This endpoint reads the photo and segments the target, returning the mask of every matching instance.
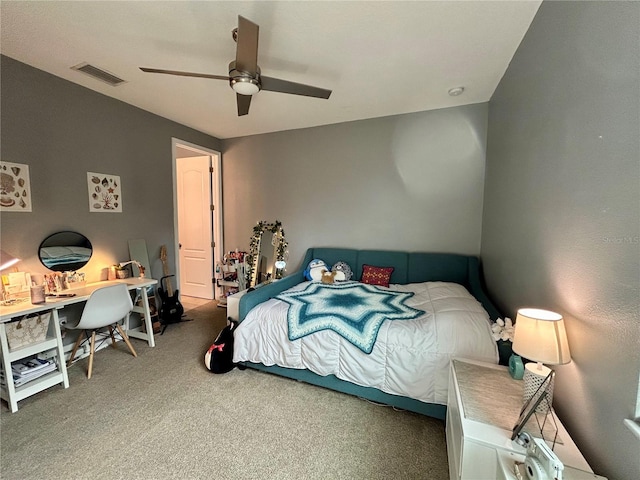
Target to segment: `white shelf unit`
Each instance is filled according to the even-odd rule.
[[[216,282],[218,287],[222,288],[222,295],[218,303],[218,306],[225,307],[227,306],[227,297],[229,296],[228,289],[236,288],[239,291],[245,290],[246,286],[246,281],[245,277],[246,269],[246,264],[243,262],[239,262],[234,260],[230,260],[226,263],[221,263],[221,273],[223,278],[217,280]],[[225,280],[224,277],[232,273],[236,273],[236,280]]]
[[[6,331],[6,325],[4,321],[0,323],[0,345],[2,356],[2,367],[5,374],[6,385],[0,387],[0,398],[6,401],[12,413],[18,411],[18,402],[32,395],[58,384],[63,384],[64,388],[68,388],[69,384],[67,372],[57,309],[52,309],[49,318],[49,332],[53,331],[53,336],[48,335],[45,340],[13,350],[9,348]],[[11,363],[51,350],[55,351],[54,361],[57,365],[57,369],[44,375],[19,386],[14,385]]]

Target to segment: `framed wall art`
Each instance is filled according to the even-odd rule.
[[[554,378],[555,373],[552,369],[537,389],[529,400],[527,400],[521,409],[519,417],[516,424],[513,428],[512,433],[511,440],[515,440],[523,429],[529,420],[535,413],[538,407],[547,396],[549,387],[552,383]],[[541,426],[538,422],[539,431],[543,433],[544,422]],[[544,412],[544,419],[546,422],[547,411]],[[557,437],[557,428],[554,431]],[[550,412],[550,406],[548,408]]]
[[[91,172],[87,172],[89,208],[90,212],[122,213],[122,193],[120,177],[115,175],[106,174]]]
[[[29,170],[29,165],[0,161],[0,211],[31,212],[32,210]]]

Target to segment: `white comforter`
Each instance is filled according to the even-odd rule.
[[[403,285],[390,285],[389,290],[415,292],[406,304],[426,312],[415,320],[385,321],[380,328],[377,340],[371,353],[367,354],[331,330],[318,332],[294,341],[288,340],[287,312],[289,304],[273,298],[253,308],[235,331],[234,362],[246,361],[297,369],[307,369],[323,376],[332,374],[341,379],[363,386],[373,387],[390,394],[405,396],[430,403],[447,404],[448,368],[451,357],[455,356],[475,359],[492,363],[498,363],[497,346],[491,335],[489,316],[478,301],[461,285],[441,282],[431,282]],[[306,281],[292,289],[304,288]]]

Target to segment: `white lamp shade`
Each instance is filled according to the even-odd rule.
[[[565,364],[571,361],[570,352],[563,317],[559,314],[545,310],[529,308],[518,309],[515,324],[515,330],[512,348],[514,352],[523,357],[533,361],[551,365]]]

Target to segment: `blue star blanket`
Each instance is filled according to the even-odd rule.
[[[289,339],[293,341],[316,332],[329,329],[340,335],[365,353],[371,353],[382,323],[386,320],[411,320],[423,315],[424,311],[407,306],[406,301],[413,296],[413,292],[396,292],[357,282],[330,284],[312,282],[302,290],[283,292],[275,298],[290,304],[287,315]]]

